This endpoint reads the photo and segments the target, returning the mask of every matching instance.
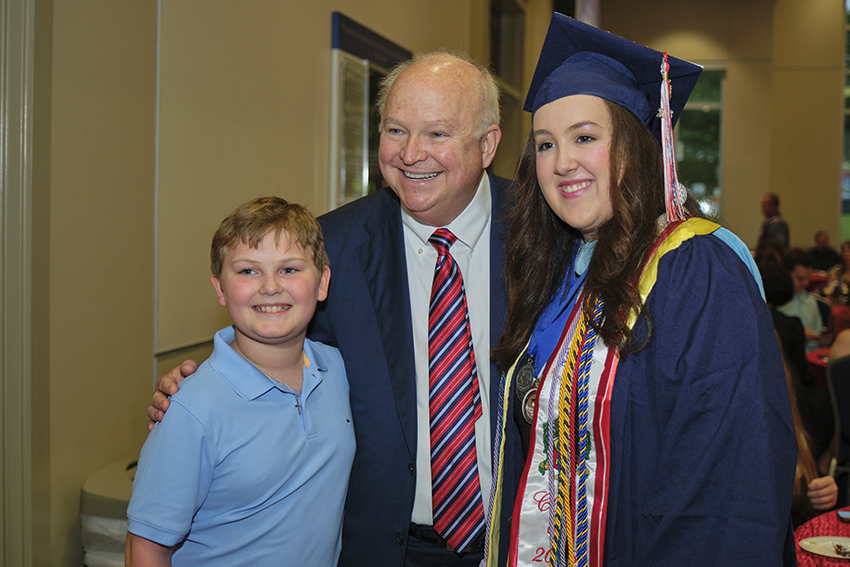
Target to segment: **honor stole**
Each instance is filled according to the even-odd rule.
[[[575,338],[583,304],[581,296],[577,301],[557,347],[542,373],[530,438],[531,454],[527,459],[513,512],[509,566],[540,564],[575,565],[575,544],[582,535],[576,533],[575,517],[564,518],[570,531],[567,537],[567,553],[553,557],[550,541],[554,521],[550,516],[553,492],[557,489],[556,475],[549,474],[550,461],[548,454],[551,444],[549,437],[550,423],[556,423],[561,380],[567,363],[568,351]],[[603,558],[610,458],[610,402],[619,357],[616,349],[608,349],[600,339],[593,349],[588,384],[588,411],[587,420],[592,431],[586,460],[587,466],[585,482],[588,513],[586,537],[588,541],[587,566],[602,567]],[[506,397],[511,395],[514,374],[517,369],[516,363],[503,378],[494,452],[494,485],[491,497],[486,545],[488,567],[497,565],[500,534],[498,523],[501,512],[502,479],[500,469],[504,453],[504,421],[508,419]],[[643,269],[639,283],[639,290],[645,302],[656,281],[658,263],[664,254],[677,248],[685,241],[697,235],[711,234],[720,226],[704,219],[689,219],[669,224],[662,229],[653,251]],[[576,478],[570,478],[570,494],[576,492]],[[638,318],[633,313],[628,323],[631,328]],[[571,497],[571,515],[575,510],[574,497]],[[579,361],[569,371],[576,372]]]
[[[525,464],[512,523],[510,566],[539,565],[575,565],[576,552],[583,547],[588,552],[583,563],[590,566],[601,565],[601,547],[604,528],[609,446],[608,415],[616,360],[616,349],[609,350],[600,339],[594,345],[587,378],[587,425],[593,428],[585,454],[586,469],[583,475],[576,474],[575,447],[580,441],[574,434],[569,436],[572,449],[563,454],[555,454],[553,436],[565,434],[557,430],[561,409],[562,378],[568,373],[575,375],[581,361],[569,352],[578,334],[579,353],[589,337],[589,324],[581,324],[582,300],[578,299],[559,343],[542,374],[530,439],[531,453]],[[578,494],[581,483],[586,493],[586,523],[577,525]],[[562,535],[560,543],[549,549],[552,530]],[[554,503],[560,498],[570,498],[559,507],[564,513],[556,517]],[[572,380],[569,396],[574,402],[578,381]],[[566,477],[559,477],[559,471],[551,471],[553,462],[566,471]],[[558,481],[571,484],[567,490],[558,490]]]

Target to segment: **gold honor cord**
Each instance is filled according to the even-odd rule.
[[[557,436],[558,442],[554,451],[549,457],[553,461],[557,460],[557,467],[551,465],[551,475],[557,470],[558,478],[557,500],[551,542],[550,566],[555,567],[562,562],[558,560],[564,553],[561,544],[565,533],[567,546],[566,555],[570,558],[574,556],[573,543],[574,539],[570,501],[571,486],[569,470],[570,453],[569,446],[570,418],[570,409],[572,394],[572,375],[588,324],[588,318],[583,309],[562,373],[557,421]]]
[[[581,467],[573,466],[585,461],[588,453],[586,439],[584,450],[576,452],[576,445],[580,442],[578,420],[574,432],[571,427],[572,421],[571,409],[584,411],[584,425],[585,435],[587,428],[586,421],[588,388],[586,383],[592,361],[592,353],[595,342],[595,333],[585,339],[590,327],[588,314],[583,308],[562,373],[557,421],[557,445],[549,458],[559,466],[550,466],[550,474],[554,474],[557,467],[557,498],[550,539],[551,554],[548,561],[551,567],[562,565],[576,565],[577,554],[573,522],[577,507],[575,492],[572,487],[572,473],[575,469],[585,476],[587,472]],[[580,535],[582,565],[586,565],[588,543],[586,513],[586,492],[582,490],[583,502],[578,504],[584,507],[585,517]],[[584,385],[576,384],[582,390],[575,393],[584,400],[573,400],[574,390],[572,380],[574,371],[581,357],[581,367],[577,375],[583,377]],[[597,298],[592,319],[600,321],[603,301]],[[566,551],[560,545],[566,539]]]

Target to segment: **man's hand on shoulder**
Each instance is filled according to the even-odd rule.
[[[197,370],[197,365],[195,361],[191,360],[186,360],[180,365],[157,379],[155,392],[153,393],[151,405],[147,408],[147,413],[150,420],[147,430],[151,431],[156,422],[161,421],[170,404],[169,397],[178,392],[178,383],[193,373]]]

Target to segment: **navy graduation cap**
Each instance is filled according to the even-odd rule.
[[[564,97],[579,94],[593,95],[621,105],[631,111],[653,134],[660,143],[662,138],[662,121],[658,114],[662,107],[661,92],[661,67],[665,54],[561,14],[554,13],[529,90],[523,109],[533,114],[543,105]],[[670,105],[674,125],[698,79],[702,67],[668,55],[668,78],[672,86]]]

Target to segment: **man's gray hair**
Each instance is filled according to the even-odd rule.
[[[487,67],[478,64],[465,54],[445,51],[436,51],[425,53],[417,53],[413,58],[398,64],[381,80],[377,100],[377,107],[379,119],[379,129],[383,129],[384,109],[388,94],[393,84],[400,74],[413,65],[430,58],[454,58],[468,63],[474,66],[480,74],[481,101],[479,112],[478,137],[483,136],[489,127],[493,125],[499,125],[500,121],[499,88],[494,75]]]

